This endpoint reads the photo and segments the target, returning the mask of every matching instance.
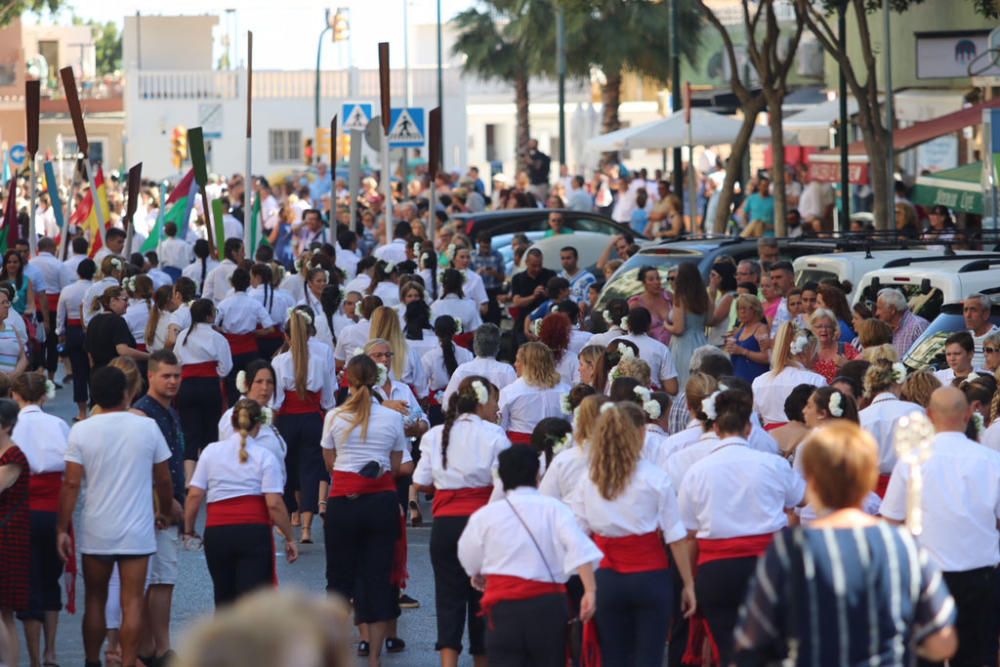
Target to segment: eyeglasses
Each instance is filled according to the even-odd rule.
[[[1000,348],[988,347],[984,346],[983,351],[990,354],[1000,352]]]

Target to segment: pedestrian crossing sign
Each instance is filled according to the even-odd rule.
[[[422,147],[425,142],[425,108],[392,108],[390,116],[390,131],[388,136],[390,148]]]
[[[342,112],[341,116],[344,120],[343,127],[344,131],[364,131],[371,119],[373,106],[371,103],[365,103],[351,102],[342,104]]]

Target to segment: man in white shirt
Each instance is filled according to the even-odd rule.
[[[615,201],[611,216],[614,221],[622,224],[626,224],[630,223],[632,212],[636,209],[635,194],[629,187],[629,181],[627,177],[621,177],[615,182],[616,188],[616,193]]]
[[[182,272],[194,259],[193,246],[186,241],[177,238],[177,227],[175,223],[167,222],[163,229],[165,237],[160,244],[159,255],[161,268],[175,281],[181,276]]]
[[[966,327],[973,336],[974,350],[972,361],[973,368],[984,368],[986,363],[983,348],[985,339],[992,334],[1000,330],[990,320],[991,306],[989,298],[985,294],[977,293],[968,296],[963,303],[963,315]]]
[[[447,405],[451,395],[457,390],[462,380],[473,375],[479,375],[489,380],[500,390],[512,383],[518,378],[515,369],[509,364],[497,360],[496,356],[499,351],[501,337],[500,330],[495,324],[485,323],[476,330],[473,341],[473,350],[477,358],[459,365],[452,375],[444,392],[441,403]]]
[[[206,278],[202,297],[211,299],[217,304],[225,297],[231,288],[230,279],[234,271],[245,258],[245,253],[242,241],[238,239],[232,238],[225,241],[224,250],[225,259],[220,264],[210,271]]]
[[[66,260],[61,263],[63,267],[61,281],[62,285],[70,285],[78,279],[77,268],[82,260],[88,257],[89,244],[85,237],[80,236],[72,239],[70,246],[71,254]]]
[[[55,216],[54,211],[51,205],[48,193],[41,193],[39,196],[39,204],[36,210],[36,231],[47,237],[54,238],[59,235],[60,231]]]
[[[346,278],[349,281],[355,278],[357,274],[357,267],[360,260],[357,252],[358,242],[356,233],[350,230],[342,230],[338,235],[335,247],[335,265],[343,271]]]
[[[391,243],[387,245],[382,245],[376,249],[373,253],[377,259],[398,264],[407,260],[407,243],[412,234],[412,228],[409,222],[404,221],[396,224],[393,230],[393,239]]]
[[[70,431],[57,526],[57,544],[64,561],[73,557],[69,527],[85,479],[87,489],[77,527],[76,544],[81,554],[86,600],[84,616],[84,648],[87,664],[98,665],[105,632],[105,606],[110,578],[116,564],[120,575],[122,619],[120,634],[123,664],[132,665],[136,662],[148,560],[157,549],[155,527],[165,525],[170,520],[168,508],[173,508],[173,487],[169,468],[170,450],[154,420],[129,413],[125,374],[115,367],[103,367],[92,374],[91,397],[102,412],[76,424]],[[154,485],[161,514],[154,517]]]
[[[967,438],[964,434],[973,412],[962,391],[954,387],[941,387],[932,394],[927,413],[937,433],[930,447],[930,458],[922,464],[923,482],[920,500],[923,513],[923,531],[917,539],[941,571],[957,607],[959,648],[950,665],[977,665],[994,664],[997,650],[996,613],[997,565],[1000,560],[1000,533],[997,522],[1000,517],[1000,454]],[[910,465],[902,459],[896,463],[881,508],[881,516],[894,523],[901,523],[906,519],[911,476]]]
[[[118,255],[123,254],[126,237],[126,233],[121,229],[113,227],[106,231],[105,236],[105,242],[100,249],[98,249],[93,258],[99,268],[104,258],[111,254]]]
[[[772,288],[776,293],[781,295],[781,300],[772,322],[771,331],[771,338],[775,339],[781,324],[792,318],[787,303],[787,294],[794,286],[794,271],[791,263],[787,261],[780,261],[772,265],[770,273]]]
[[[37,245],[38,255],[29,261],[29,267],[33,267],[41,276],[44,287],[44,292],[46,319],[46,341],[43,348],[44,364],[49,380],[54,381],[56,371],[58,367],[58,338],[54,333],[56,325],[56,320],[58,301],[62,288],[67,284],[63,280],[63,264],[55,257],[56,245],[53,238],[44,237],[39,239]]]

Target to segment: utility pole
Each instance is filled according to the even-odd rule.
[[[315,73],[314,117],[314,133],[320,126],[320,76],[321,54],[323,39],[327,32],[331,31],[330,11],[328,7],[325,11],[325,27],[321,32],[318,40]]]
[[[895,205],[895,162],[894,139],[894,97],[892,75],[891,37],[890,26],[890,0],[883,0],[883,59],[885,75],[886,95],[886,123],[888,139],[887,144],[887,161],[888,179],[886,196],[887,200],[887,215],[889,219],[882,222],[881,227],[876,220],[876,226],[885,229],[893,229],[895,225],[893,218]]]
[[[680,53],[678,40],[679,12],[678,4],[679,0],[670,0],[669,46],[671,65],[671,113],[677,113],[681,107],[680,70]],[[678,146],[673,149],[673,167],[672,192],[683,199],[684,181],[682,166],[682,148]],[[694,219],[693,211],[690,211],[692,219]],[[693,207],[695,202],[690,202]]]
[[[846,78],[842,68],[839,68],[839,112],[838,143],[840,151],[840,186],[841,208],[839,218],[839,232],[843,234],[849,230],[850,203],[849,186],[848,150],[849,127]],[[846,0],[838,6],[838,35],[839,47],[842,52],[846,52],[846,12],[847,4]]]

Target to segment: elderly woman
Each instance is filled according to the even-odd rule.
[[[810,328],[817,338],[817,352],[813,366],[813,370],[823,376],[829,384],[838,374],[839,368],[846,362],[858,356],[857,351],[850,344],[846,344],[840,341],[840,329],[838,320],[832,311],[822,308],[816,308],[809,320]]]
[[[1000,366],[1000,329],[987,335],[983,342],[983,355],[984,359],[983,370],[984,370],[996,375]]]
[[[765,320],[763,307],[756,296],[745,294],[737,297],[736,304],[738,320],[743,324],[737,331],[726,339],[725,348],[732,361],[734,375],[752,383],[758,377],[769,370],[769,357],[770,341],[769,328]]]
[[[954,604],[936,567],[904,528],[888,526],[861,510],[861,505],[874,487],[877,476],[877,449],[874,440],[857,425],[846,421],[835,421],[815,431],[802,445],[802,469],[808,485],[807,498],[823,515],[807,527],[788,528],[778,533],[759,563],[735,630],[735,650],[739,664],[760,663],[788,654],[795,666],[825,664],[878,662],[883,656],[897,655],[890,663],[900,665],[912,663],[911,649],[926,660],[943,661],[954,655],[957,645]],[[866,554],[865,558],[845,558],[841,554]],[[871,581],[894,582],[873,587]],[[865,628],[865,632],[852,632],[852,628]]]

